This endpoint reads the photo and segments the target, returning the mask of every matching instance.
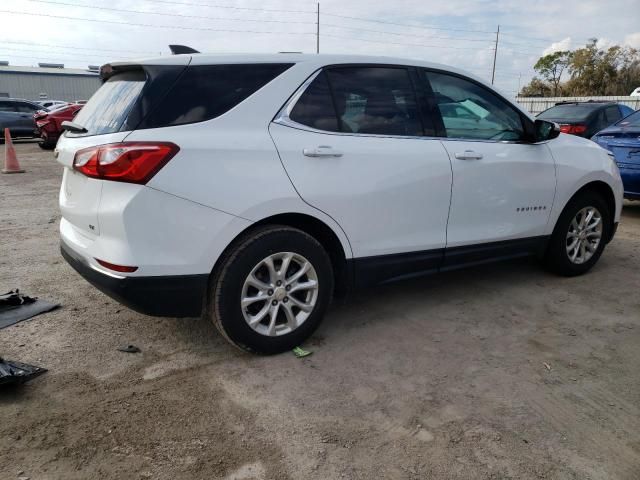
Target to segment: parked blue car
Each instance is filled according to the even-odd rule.
[[[592,140],[613,153],[621,175],[624,186],[624,196],[629,199],[640,200],[640,110],[624,118],[613,125],[599,132],[591,138]]]

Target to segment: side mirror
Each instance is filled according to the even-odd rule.
[[[560,133],[560,128],[558,124],[554,122],[551,122],[539,119],[535,119],[535,141],[537,142],[549,140],[554,139],[558,137]]]

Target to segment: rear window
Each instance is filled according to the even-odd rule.
[[[637,111],[618,122],[616,125],[622,127],[640,127],[640,111]]]
[[[537,118],[559,121],[573,122],[578,121],[585,121],[590,114],[600,108],[602,105],[570,104],[565,105],[557,105],[541,113]]]
[[[146,76],[144,70],[136,70],[116,74],[109,78],[94,95],[74,119],[74,123],[83,126],[88,132],[82,135],[96,135],[113,133],[120,131],[127,118],[128,114],[140,95],[146,83]]]
[[[85,127],[88,132],[82,135],[98,135],[130,130],[166,127],[205,121],[222,115],[289,68],[293,64],[236,64],[232,65],[207,65],[187,67],[164,66],[152,66],[141,69],[117,73],[108,79],[77,115],[73,122]],[[72,136],[79,135],[66,132]]]

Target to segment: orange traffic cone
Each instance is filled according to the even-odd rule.
[[[4,128],[5,150],[5,166],[3,170],[2,168],[2,173],[6,174],[13,173],[23,173],[26,171],[20,168],[10,134],[9,128]]]

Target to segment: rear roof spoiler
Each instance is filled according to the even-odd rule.
[[[188,46],[180,45],[169,45],[170,50],[173,55],[184,54],[191,54],[200,53],[200,52]]]

